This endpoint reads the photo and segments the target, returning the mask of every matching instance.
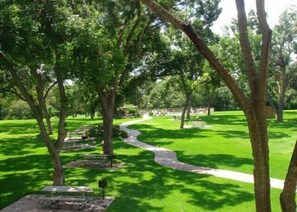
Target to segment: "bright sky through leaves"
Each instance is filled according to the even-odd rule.
[[[267,19],[269,24],[272,29],[275,24],[277,24],[279,17],[279,15],[287,9],[291,5],[295,5],[297,8],[297,0],[266,0],[265,3],[266,11],[268,15]],[[223,10],[219,18],[214,24],[215,25],[211,28],[217,33],[222,34],[223,30],[223,27],[230,24],[232,19],[237,17],[237,13],[236,9],[235,0],[221,0],[221,2],[220,6],[221,6]],[[252,9],[256,10],[255,4],[256,0],[245,0],[246,13]]]

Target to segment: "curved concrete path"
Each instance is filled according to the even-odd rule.
[[[128,133],[128,138],[122,140],[126,143],[155,153],[155,157],[154,159],[158,164],[169,167],[174,169],[186,171],[200,174],[204,174],[238,181],[250,183],[254,183],[253,176],[254,175],[237,172],[219,169],[210,168],[197,166],[184,163],[177,160],[176,153],[170,150],[163,148],[150,145],[137,140],[137,136],[141,134],[141,132],[134,130],[128,129],[128,126],[139,122],[151,119],[150,117],[143,118],[145,119],[128,122],[121,125],[121,129]],[[272,188],[283,189],[284,181],[279,179],[274,179],[272,177],[270,183]]]

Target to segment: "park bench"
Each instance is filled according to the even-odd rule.
[[[84,207],[88,200],[87,196],[85,194],[92,192],[92,188],[91,187],[81,186],[47,186],[40,191],[45,192],[48,194],[46,195],[40,196],[38,199],[44,207],[49,207],[53,204],[60,202],[67,202],[74,203],[78,202],[79,204],[79,208],[81,209]],[[68,196],[64,195],[67,194]]]
[[[96,160],[100,162],[102,163],[100,164],[104,165],[108,159],[110,162],[110,166],[112,169],[113,163],[113,159],[117,158],[116,157],[116,155],[100,154],[92,154],[88,155],[81,155],[84,159],[91,160]]]
[[[204,121],[192,121],[192,127],[204,128],[206,124]]]

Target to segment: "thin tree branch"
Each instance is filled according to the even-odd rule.
[[[252,53],[252,51],[249,40],[248,36],[247,23],[247,19],[245,9],[244,0],[236,0],[236,5],[238,13],[238,24],[240,36],[240,40],[241,50],[243,55],[244,63],[246,68],[247,74],[249,81],[249,83],[251,90],[255,90],[255,85],[257,76],[257,72],[255,64]]]
[[[260,88],[259,92],[263,93],[266,92],[267,77],[268,75],[269,56],[271,48],[271,42],[272,32],[268,25],[266,16],[265,7],[265,1],[263,0],[256,0],[257,15],[260,29],[262,33],[262,46],[261,50],[260,69],[260,78],[259,82],[263,85],[258,87]]]
[[[44,95],[44,99],[45,98],[47,97],[49,92],[58,82],[57,81],[55,82],[49,86],[49,87],[46,91]]]
[[[26,101],[25,98],[14,89],[13,90],[5,88],[1,88],[0,91],[0,93],[5,93],[5,92],[14,94],[15,95],[19,98],[24,101]]]
[[[34,102],[34,100],[32,96],[27,92],[27,90],[23,84],[21,80],[21,79],[17,73],[18,72],[14,69],[13,65],[7,58],[4,54],[4,53],[0,51],[0,63],[2,60],[2,62],[5,66],[10,74],[14,83],[18,88],[22,94],[25,100],[30,104],[31,108],[35,108],[36,106]]]

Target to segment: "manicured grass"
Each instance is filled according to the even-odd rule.
[[[158,117],[146,122],[130,127],[139,130],[143,133],[139,137],[139,139],[153,145],[161,146],[177,152],[179,160],[195,165],[238,171],[252,174],[253,170],[253,162],[249,137],[246,121],[242,112],[216,112],[210,116],[203,115],[198,118],[206,123],[206,128],[191,128],[179,129],[179,120],[174,121],[171,117]],[[285,119],[283,123],[278,123],[274,120],[269,120],[269,134],[271,177],[284,179],[285,178],[289,162],[296,139],[297,135],[296,131],[297,121],[297,111],[285,111]]]
[[[126,162],[122,168],[107,170],[101,170],[77,168],[69,168],[65,170],[66,178],[66,185],[88,185],[93,187],[95,195],[101,195],[97,185],[98,180],[104,178],[108,181],[107,195],[116,196],[115,200],[107,211],[254,211],[254,204],[253,185],[209,176],[173,170],[159,165],[153,161],[154,155],[150,152],[124,144],[120,139],[115,139],[114,144],[115,152],[118,156],[116,160]],[[142,130],[142,135],[138,138],[143,141],[171,149],[176,151],[180,160],[188,163],[228,169],[251,173],[252,169],[252,161],[245,121],[241,113],[235,112],[216,113],[210,117],[204,116],[199,117],[212,127],[204,129],[178,129],[179,123],[171,120],[167,117],[156,118],[150,121],[140,123],[132,127]],[[42,142],[36,138],[38,131],[34,120],[23,120],[21,121],[0,121],[0,152],[1,208],[7,206],[25,195],[38,192],[43,187],[51,184],[52,169],[47,151]],[[297,120],[296,111],[286,112],[284,124],[277,124],[270,120],[271,149],[271,163],[273,177],[280,177],[284,175],[296,136],[294,129]],[[79,155],[87,153],[101,152],[100,146],[96,149],[62,153],[62,164],[75,160],[81,159]],[[91,120],[81,117],[67,120],[67,128],[73,130],[81,125],[101,123],[101,119]],[[275,211],[280,211],[278,200],[280,190],[272,188],[272,206]],[[123,122],[128,120],[120,120],[115,123]]]

